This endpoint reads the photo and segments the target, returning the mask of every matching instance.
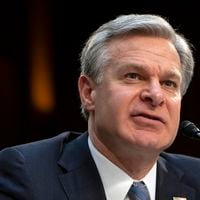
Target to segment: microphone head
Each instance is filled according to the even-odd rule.
[[[185,120],[181,123],[180,127],[180,131],[183,135],[193,139],[199,139],[200,141],[200,131],[196,125],[194,123],[187,120]]]

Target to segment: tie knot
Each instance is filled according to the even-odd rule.
[[[142,181],[140,182],[134,182],[129,190],[128,195],[129,199],[132,200],[150,200],[150,198],[148,190],[144,182]]]

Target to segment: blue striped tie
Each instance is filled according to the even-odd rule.
[[[150,198],[148,190],[145,184],[143,183],[145,182],[134,182],[129,190],[128,195],[129,199],[132,200],[150,200]]]

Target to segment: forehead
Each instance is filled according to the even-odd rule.
[[[125,63],[129,62],[131,63],[133,62],[138,64],[136,65],[158,65],[164,67],[162,68],[171,66],[178,68],[179,70],[181,67],[180,59],[178,54],[174,46],[169,40],[162,38],[146,36],[126,36],[128,37],[116,38],[109,43],[108,48],[108,52],[110,55],[112,64],[115,63],[121,63],[125,62]]]
[[[179,56],[177,51],[171,41],[167,39],[159,37],[151,36],[133,36],[129,35],[129,36],[120,37],[112,39],[108,44],[109,52],[116,55],[116,54],[119,56],[132,51],[136,52],[143,51],[143,53],[151,53],[157,55],[161,55],[170,56],[179,61]]]

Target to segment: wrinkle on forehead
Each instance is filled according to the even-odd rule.
[[[135,59],[136,61],[138,56],[141,56],[141,52],[145,56],[151,56],[151,59],[155,59],[159,60],[159,57],[165,59],[169,62],[169,57],[171,59],[170,60],[174,60],[179,67],[181,66],[179,55],[174,46],[169,40],[163,38],[159,38],[151,36],[126,36],[128,37],[118,38],[111,41],[113,42],[108,45],[109,49],[109,52],[113,58],[118,59],[122,59],[122,57],[130,57]]]

